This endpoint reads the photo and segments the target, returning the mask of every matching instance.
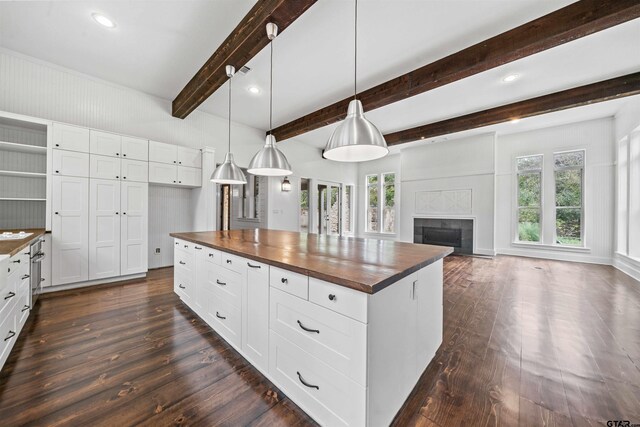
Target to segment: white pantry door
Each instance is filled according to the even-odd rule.
[[[148,266],[148,184],[135,182],[121,182],[121,263],[120,267],[121,275],[126,275],[147,272]]]
[[[84,281],[88,280],[88,178],[84,178],[64,176],[53,176],[52,181],[53,186],[52,193],[52,275],[53,285],[58,285]]]
[[[108,179],[91,179],[89,192],[90,196],[89,211],[89,280],[120,276],[120,182]]]

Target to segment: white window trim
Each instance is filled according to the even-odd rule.
[[[554,206],[553,213],[554,225],[553,242],[551,246],[559,248],[570,249],[588,249],[586,245],[586,232],[585,213],[586,173],[587,153],[585,148],[580,148],[576,149],[553,152],[553,162],[554,166],[553,170]],[[558,243],[556,216],[558,207],[555,198],[555,171],[576,170],[578,169],[582,169],[581,200],[581,241],[581,245],[569,245]],[[581,167],[576,166],[557,168],[555,166],[555,155],[560,154],[577,152],[582,150],[583,154],[583,163]],[[562,208],[577,208],[575,207],[559,207]]]
[[[364,234],[370,236],[377,236],[384,237],[397,236],[398,232],[398,173],[394,171],[388,171],[379,173],[365,174],[365,198],[364,221]],[[383,177],[388,174],[394,174],[394,213],[395,219],[393,232],[386,232],[382,231],[383,219],[383,204],[384,184]],[[379,221],[379,229],[374,231],[375,230],[367,230],[368,224],[369,192],[368,176],[378,176],[378,208],[377,206]]]

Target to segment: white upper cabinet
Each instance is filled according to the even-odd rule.
[[[153,183],[166,184],[177,184],[177,166],[161,163],[149,162],[149,182]]]
[[[126,181],[144,182],[148,182],[148,162],[136,160],[122,159],[121,162],[121,180]]]
[[[94,178],[115,180],[119,180],[121,175],[120,171],[121,167],[121,161],[117,158],[106,156],[90,154],[90,177]]]
[[[123,136],[121,142],[121,153],[122,157],[127,159],[145,161],[145,162],[149,160],[149,145],[147,140],[142,139]]]
[[[88,177],[89,175],[89,154],[85,153],[62,150],[54,149],[52,154],[53,158],[52,163],[54,176],[59,175],[67,176]]]
[[[154,141],[149,141],[149,162],[155,162],[169,164],[177,164],[177,160],[178,146]]]
[[[121,136],[116,134],[109,133],[92,130],[90,132],[90,153],[114,157],[120,157],[121,151]]]
[[[195,168],[202,168],[201,159],[201,150],[186,147],[178,146],[177,149],[177,155],[178,165],[190,167]]]
[[[197,169],[195,168],[178,166],[177,171],[177,176],[178,180],[177,184],[184,186],[200,187],[202,179],[201,174],[202,174],[201,169]]]
[[[90,145],[90,133],[89,129],[73,126],[66,125],[58,123],[54,123],[52,127],[53,129],[53,148],[88,153]]]

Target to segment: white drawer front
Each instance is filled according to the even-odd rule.
[[[206,247],[204,247],[203,250],[205,253],[206,260],[210,263],[218,265],[220,265],[221,261],[221,252],[214,249]]]
[[[292,294],[304,299],[308,299],[308,276],[275,267],[270,267],[270,285],[285,292]]]
[[[245,268],[245,264],[243,258],[225,252],[221,252],[221,266],[230,270],[238,273],[242,273]]]
[[[313,278],[309,278],[309,300],[331,310],[345,315],[360,322],[367,323],[367,312],[368,296],[364,293],[328,282]]]
[[[6,360],[13,345],[16,341],[18,337],[15,308],[16,306],[13,300],[8,312],[4,313],[2,318],[0,318],[0,366],[2,366]]]
[[[216,298],[220,298],[237,307],[241,307],[242,283],[242,276],[238,273],[222,268],[218,265],[208,263],[207,266],[208,271],[207,276],[206,286],[216,294]]]
[[[207,292],[205,298],[207,299],[208,315],[212,327],[229,342],[239,348],[241,347],[241,314],[240,309],[220,298],[216,298],[216,294]]]
[[[271,287],[270,300],[270,328],[329,365],[337,371],[347,376],[362,386],[366,387],[366,368],[367,326],[362,323],[309,302],[300,299],[275,289]]]
[[[309,354],[271,330],[270,339],[269,373],[288,396],[322,425],[331,426],[364,426],[366,418],[366,389],[336,371],[319,359]]]
[[[11,309],[12,306],[18,298],[18,288],[21,281],[20,278],[20,273],[16,270],[7,277],[7,283],[0,292],[0,321],[6,317]]]
[[[29,278],[23,280],[18,290],[18,298],[17,305],[16,309],[19,316],[18,323],[18,330],[25,324],[28,317],[31,309],[30,304],[30,294],[31,290]]]
[[[178,294],[181,298],[191,298],[195,293],[194,284],[190,274],[179,270],[174,270],[174,292]]]

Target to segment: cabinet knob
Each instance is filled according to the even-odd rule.
[[[60,173],[59,170],[57,170],[54,172],[59,174]]]
[[[127,176],[123,177],[124,180],[128,179],[125,177]]]
[[[179,181],[180,184],[182,181]]]
[[[283,277],[282,279],[281,277],[281,281],[283,284],[287,284],[288,283],[288,279]]]
[[[174,159],[173,163],[175,164],[176,162]]]
[[[174,183],[176,183],[175,179],[173,182]]]
[[[126,215],[126,212],[123,212],[123,215]]]
[[[59,215],[59,212],[54,212],[55,215]]]
[[[232,260],[228,259],[226,261],[227,264],[231,264],[232,262]]]
[[[181,160],[180,162],[177,163],[182,164]]]
[[[329,300],[334,301],[336,300],[336,296],[333,294],[329,294],[328,296]]]
[[[119,153],[116,153],[116,156],[119,156]]]
[[[120,176],[116,176],[117,180],[119,177]]]
[[[59,144],[55,144],[56,148],[57,147],[61,146]]]
[[[119,215],[119,212],[115,212],[116,215]]]
[[[126,157],[126,154],[121,155],[124,157]]]

